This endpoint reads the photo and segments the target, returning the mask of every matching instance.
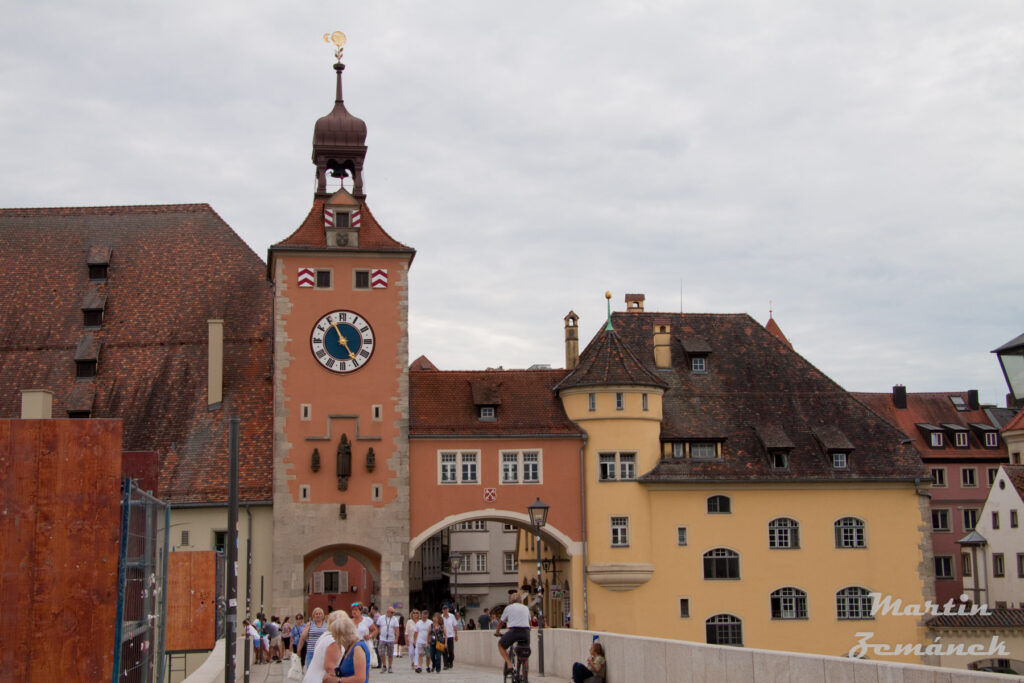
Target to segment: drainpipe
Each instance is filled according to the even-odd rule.
[[[252,532],[252,518],[250,506],[246,504],[247,522],[248,520],[247,531],[246,568],[246,609],[248,617],[252,618],[251,604],[252,600],[252,556],[251,552]]]
[[[583,558],[583,583],[582,587],[583,597],[583,630],[589,630],[589,618],[587,586],[588,582],[588,548],[586,494],[585,467],[585,448],[587,440],[587,433],[583,432],[583,442],[580,447],[580,472],[581,494],[580,498],[581,504],[581,527]]]

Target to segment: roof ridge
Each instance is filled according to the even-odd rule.
[[[15,216],[68,215],[99,215],[115,213],[133,213],[137,214],[179,212],[198,212],[207,211],[216,213],[208,203],[184,203],[182,204],[152,204],[130,205],[112,205],[69,207],[42,207],[0,208],[0,215]]]

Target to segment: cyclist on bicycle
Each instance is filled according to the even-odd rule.
[[[524,604],[529,597],[528,593],[520,596],[514,596],[511,602],[504,610],[500,618],[497,630],[494,635],[500,638],[498,644],[498,650],[505,662],[505,672],[509,671],[513,666],[507,650],[515,643],[520,643],[528,647],[530,642],[530,630],[531,616],[529,608]],[[508,631],[502,636],[501,629],[507,627]],[[524,668],[528,665],[528,660],[523,660]]]

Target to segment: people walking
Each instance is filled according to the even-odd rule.
[[[307,623],[300,637],[299,647],[300,651],[305,646],[306,653],[304,657],[305,667],[308,669],[315,648],[316,642],[326,629],[324,609],[318,607],[313,610],[311,621]]]
[[[440,613],[434,613],[431,623],[428,642],[432,665],[434,672],[440,673],[442,665],[442,661],[445,657],[447,649],[444,620]],[[443,668],[447,669],[449,668],[446,664]]]
[[[457,618],[450,611],[448,605],[443,605],[441,616],[446,638],[444,653],[444,668],[449,669],[453,666],[454,660],[455,643],[458,639]]]
[[[430,662],[428,659],[428,642],[431,623],[426,610],[420,612],[420,619],[416,625],[416,643],[418,658],[418,662],[416,668],[417,673],[420,673],[425,662],[429,673],[430,671]]]
[[[379,618],[378,654],[382,671],[392,672],[392,668],[394,649],[400,622],[398,617],[395,616],[394,608],[389,606],[384,614]]]
[[[409,654],[410,666],[414,671],[419,665],[419,654],[417,644],[417,633],[416,629],[419,619],[419,610],[412,609],[409,617],[406,621],[406,640]]]

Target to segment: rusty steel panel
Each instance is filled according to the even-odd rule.
[[[217,553],[213,551],[179,552],[168,554],[167,599],[167,614],[165,648],[166,652],[211,650],[215,646]]]
[[[116,615],[118,550],[120,527],[121,422],[114,420],[0,420],[0,471],[4,472],[0,487],[3,498],[0,520],[0,595],[5,595],[5,609],[0,611],[0,642],[5,642],[0,661],[4,675],[20,681],[98,681],[111,679]],[[40,638],[25,624],[47,624],[47,632],[59,636]]]

